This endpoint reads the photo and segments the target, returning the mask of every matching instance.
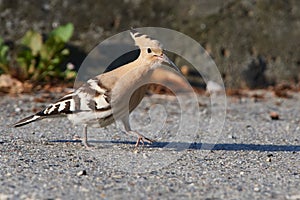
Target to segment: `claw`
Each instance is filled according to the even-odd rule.
[[[155,141],[153,140],[152,140],[148,138],[147,138],[135,131],[126,131],[125,133],[132,135],[137,135],[138,137],[137,141],[136,142],[135,147],[138,147],[140,143],[142,143],[144,147],[144,143],[145,141],[151,144]]]
[[[89,144],[88,142],[83,139],[82,142],[82,143],[87,150],[93,150],[94,149],[94,145]]]
[[[137,141],[135,145],[135,147],[138,147],[140,143],[141,142],[144,147],[144,141],[146,141],[151,144],[154,142],[154,141],[145,137],[141,135],[139,135]]]

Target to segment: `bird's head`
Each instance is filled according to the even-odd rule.
[[[157,40],[150,38],[148,35],[142,34],[133,29],[132,29],[130,33],[132,38],[135,42],[135,45],[138,46],[141,52],[140,53],[139,59],[142,59],[144,63],[148,63],[151,67],[155,68],[162,64],[165,64],[169,66],[177,71],[179,71],[177,66],[166,56],[163,50],[162,44]]]

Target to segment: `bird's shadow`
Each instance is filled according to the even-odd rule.
[[[178,150],[178,151],[187,149],[196,150],[214,150],[218,151],[222,150],[227,151],[259,151],[263,152],[270,151],[276,152],[277,151],[296,152],[300,152],[300,145],[286,145],[264,144],[257,144],[235,143],[215,143],[217,144],[209,143],[199,143],[193,142],[195,143],[181,142],[154,142],[153,144],[149,144],[145,143],[145,148],[167,148],[171,149]],[[135,145],[135,142],[131,141],[111,141],[107,140],[103,141],[92,140],[94,141],[89,141],[89,143],[114,144],[122,144]],[[81,140],[52,140],[48,142],[81,142]]]

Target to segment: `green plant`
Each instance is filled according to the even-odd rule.
[[[49,80],[55,78],[68,78],[70,79],[75,77],[76,73],[70,69],[63,71],[61,66],[65,59],[69,54],[69,50],[65,46],[71,37],[73,33],[74,28],[72,24],[68,23],[53,30],[48,36],[44,42],[41,34],[35,31],[28,31],[25,35],[21,40],[21,47],[17,54],[17,62],[20,68],[21,74],[21,78],[25,80],[37,81],[44,80]]]
[[[5,73],[9,73],[10,69],[9,68],[9,59],[8,55],[9,47],[3,43],[5,42],[3,40],[0,36],[0,74]]]

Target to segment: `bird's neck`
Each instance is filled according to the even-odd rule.
[[[153,72],[153,68],[147,64],[143,64],[145,63],[141,60],[137,60],[133,62],[128,64],[121,68],[116,69],[119,70],[118,75],[119,75],[118,79],[126,79],[132,83],[146,82],[150,80],[149,79]]]

